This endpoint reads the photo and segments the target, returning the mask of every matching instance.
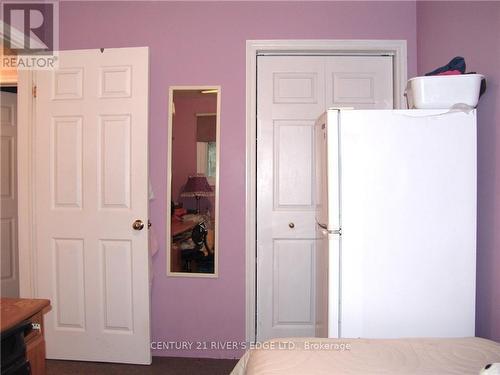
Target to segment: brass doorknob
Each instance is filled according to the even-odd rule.
[[[135,230],[142,230],[144,227],[144,222],[143,224],[142,220],[135,220],[133,224],[132,223],[132,228]]]

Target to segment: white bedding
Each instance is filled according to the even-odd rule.
[[[239,360],[231,375],[256,375],[271,374],[276,375],[313,374],[317,375],[354,374],[383,374],[387,375],[398,374],[477,374],[487,363],[500,362],[500,344],[489,340],[477,338],[435,339],[344,339],[293,338],[271,340],[262,344],[265,348],[251,349]]]

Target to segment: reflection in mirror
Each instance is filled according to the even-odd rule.
[[[169,138],[168,142],[169,158],[168,162],[169,178],[167,193],[168,210],[170,218],[167,222],[167,274],[173,276],[190,276],[217,277],[218,251],[217,231],[218,223],[218,185],[220,93],[220,87],[207,87],[177,86],[170,88],[169,103]]]

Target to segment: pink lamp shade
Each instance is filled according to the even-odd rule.
[[[213,191],[207,180],[207,178],[203,175],[196,175],[192,176],[189,176],[186,184],[185,185],[181,194],[181,197],[199,197],[203,196],[206,197],[214,195]]]
[[[196,212],[199,213],[200,211],[200,197],[206,197],[213,196],[214,194],[212,189],[204,175],[197,174],[193,176],[189,176],[186,184],[183,189],[183,192],[181,193],[181,197],[195,197],[196,201]]]

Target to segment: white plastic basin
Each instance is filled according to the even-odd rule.
[[[481,80],[485,77],[480,74],[466,74],[462,75],[427,76],[411,78],[408,82],[406,92],[409,109],[447,109],[456,104],[465,104],[471,107],[476,107],[478,102]]]

